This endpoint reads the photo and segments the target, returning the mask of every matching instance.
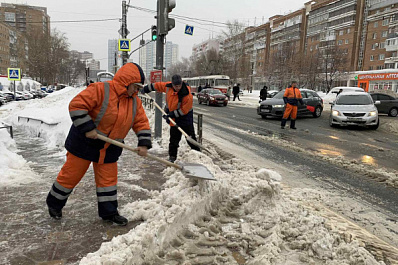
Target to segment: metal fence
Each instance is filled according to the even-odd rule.
[[[198,141],[200,143],[202,143],[203,135],[203,114],[200,114],[196,113],[197,117],[197,119],[194,119],[194,123],[198,124],[197,125],[197,129]],[[144,97],[139,95],[139,97],[142,101],[142,104],[147,108],[151,109],[151,110],[155,109],[155,104],[154,106],[153,101],[155,100]]]
[[[0,129],[7,129],[7,130],[9,133],[12,139],[13,137],[13,127],[11,125],[3,124],[5,123],[1,124],[0,125]]]

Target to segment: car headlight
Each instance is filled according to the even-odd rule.
[[[214,100],[214,97],[210,97],[210,100]]]
[[[369,116],[376,116],[377,114],[377,112],[375,111],[371,111],[370,113],[369,111]]]
[[[281,108],[285,107],[285,105],[272,105],[273,108]]]
[[[340,112],[335,110],[333,110],[332,113],[333,116],[340,116]]]

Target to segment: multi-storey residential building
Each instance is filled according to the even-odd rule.
[[[118,40],[116,39],[111,39],[113,40],[108,40],[108,71],[113,73],[117,73],[116,72],[118,68],[118,59],[119,55],[118,46]]]
[[[223,41],[222,41],[219,39],[210,39],[205,41],[204,41],[201,43],[193,46],[192,51],[192,59],[194,60],[198,59],[201,55],[206,53],[208,51],[213,49],[214,50],[218,53],[222,52],[223,50]]]
[[[147,42],[148,44],[140,49],[139,56],[139,64],[142,68],[148,82],[150,77],[150,72],[156,68],[156,46],[155,42],[150,42],[148,39]],[[177,63],[178,55],[178,45],[174,44],[171,42],[166,42],[165,46],[163,66],[165,67],[164,75],[167,75],[167,69],[174,64]]]
[[[7,73],[7,68],[10,67],[10,39],[9,35],[10,31],[9,27],[4,23],[0,23],[0,75],[6,75]]]
[[[46,33],[50,33],[50,18],[47,13],[47,7],[42,7],[23,5],[17,4],[1,3],[0,10],[0,20],[5,22],[10,26],[21,32],[27,32],[37,30],[39,30]]]
[[[396,1],[386,0],[369,0],[368,6],[367,25],[367,35],[364,65],[364,70],[396,69],[398,62],[397,52],[398,50],[398,42],[396,46],[394,41],[398,39],[397,27],[398,23],[398,4]]]

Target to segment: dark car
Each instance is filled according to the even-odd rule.
[[[385,94],[379,93],[372,93],[370,94],[374,102],[379,101],[380,101],[380,104],[376,105],[377,109],[378,109],[378,113],[388,114],[389,116],[396,117],[398,114],[398,98]]]
[[[298,109],[297,114],[298,116],[311,115],[316,118],[321,116],[323,109],[323,101],[321,97],[314,91],[306,89],[300,89],[303,99],[304,105],[298,103]],[[280,91],[280,92],[276,94],[273,98],[269,98],[261,102],[259,107],[257,109],[257,114],[262,116],[262,118],[271,117],[282,117],[285,109],[285,104],[283,100],[284,91]]]
[[[7,102],[13,101],[14,99],[14,95],[10,92],[11,93],[3,92],[0,91],[0,95],[4,97],[5,98]]]
[[[220,90],[216,89],[203,89],[199,94],[198,92],[197,96],[199,104],[205,103],[208,105],[220,105],[227,106],[228,103],[228,99]]]

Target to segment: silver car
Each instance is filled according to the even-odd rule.
[[[330,126],[333,127],[337,125],[344,126],[352,125],[368,127],[372,129],[377,129],[379,125],[378,111],[375,104],[380,104],[380,101],[373,102],[372,98],[368,93],[364,92],[341,92],[332,104],[329,122]]]

